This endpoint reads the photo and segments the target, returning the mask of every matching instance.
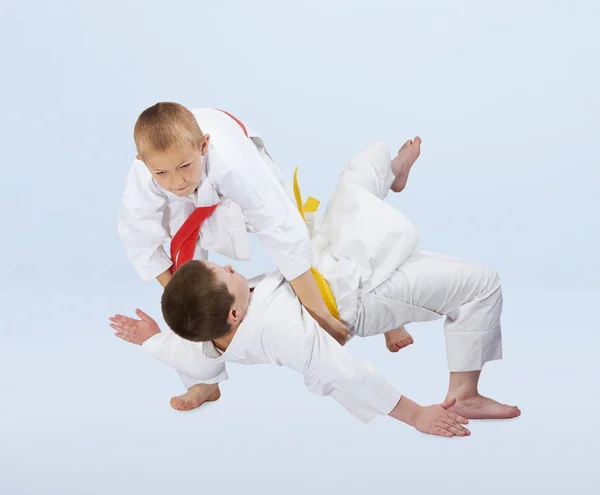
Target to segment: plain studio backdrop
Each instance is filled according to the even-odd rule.
[[[600,9],[595,1],[266,1],[4,1],[0,2],[2,172],[0,378],[0,494],[306,493],[461,493],[516,493],[547,492],[598,493],[600,382],[597,364],[600,341],[597,309],[600,292],[600,173],[598,151],[600,96]],[[505,296],[503,327],[505,359],[485,367],[480,391],[522,408],[521,419],[472,423],[472,437],[450,440],[421,434],[385,416],[365,427],[330,399],[313,396],[303,388],[301,377],[283,368],[230,366],[221,400],[188,414],[171,411],[168,398],[184,391],[176,373],[135,347],[113,337],[107,318],[118,311],[133,316],[136,306],[160,320],[159,283],[142,283],[127,260],[116,231],[117,211],[127,172],[135,153],[131,130],[139,112],[158,101],[177,101],[189,107],[209,106],[227,109],[261,133],[277,163],[290,178],[297,165],[303,194],[318,197],[324,208],[342,167],[373,140],[384,140],[393,152],[407,139],[421,135],[424,147],[405,191],[388,199],[420,228],[422,248],[492,265],[501,274]],[[393,356],[385,349],[383,337],[351,342],[349,351],[376,365],[405,395],[425,405],[441,402],[448,384],[441,322],[410,326],[416,345]],[[253,238],[251,262],[233,264],[249,277],[274,267]]]

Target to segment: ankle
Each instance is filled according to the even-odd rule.
[[[458,400],[463,401],[475,398],[478,396],[478,384],[481,371],[476,369],[476,371],[460,372],[450,372],[450,375],[447,398],[456,398]]]
[[[454,399],[458,402],[468,402],[472,401],[480,395],[476,389],[475,391],[467,389],[453,389],[448,391],[446,398],[446,400]]]
[[[195,384],[187,390],[189,391],[198,394],[210,395],[214,393],[219,390],[218,384]]]

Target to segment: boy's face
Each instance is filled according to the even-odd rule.
[[[244,276],[238,273],[229,265],[222,266],[208,261],[202,261],[215,273],[215,277],[217,281],[226,285],[229,291],[235,297],[234,308],[241,310],[241,317],[245,314],[248,308],[250,300],[250,295],[248,281]]]
[[[206,134],[203,138],[200,148],[191,145],[187,145],[162,152],[156,152],[150,151],[145,154],[143,161],[160,187],[178,196],[183,197],[187,196],[193,193],[200,184],[202,177],[202,157],[208,150],[208,144],[210,136]],[[138,159],[143,160],[138,154]]]

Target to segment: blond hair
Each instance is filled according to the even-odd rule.
[[[161,152],[185,145],[191,145],[199,148],[203,138],[203,134],[192,112],[178,103],[166,102],[160,102],[143,111],[137,119],[134,129],[134,138],[138,154],[142,155],[146,151],[156,151]]]

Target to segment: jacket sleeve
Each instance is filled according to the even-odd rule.
[[[118,219],[118,234],[124,246],[128,257],[137,272],[143,280],[148,281],[158,276],[170,267],[172,263],[163,246],[170,238],[169,232],[164,224],[167,198],[154,182],[150,173],[141,161],[135,160],[130,169],[122,198]]]
[[[224,130],[227,134],[227,146],[218,147],[210,161],[215,165],[215,174],[212,179],[220,194],[230,199],[241,207],[247,222],[256,233],[266,251],[287,280],[292,280],[309,270],[311,265],[311,255],[308,230],[301,216],[288,194],[264,161],[255,145],[238,130],[236,122],[224,123]]]
[[[157,359],[174,368],[181,376],[185,384],[188,388],[195,384],[212,384],[228,379],[225,362],[209,360],[204,353],[202,343],[197,343],[184,340],[170,330],[166,330],[155,335],[143,343],[144,350]]]
[[[293,369],[303,374],[305,385],[310,392],[322,396],[330,396],[355,417],[364,423],[369,423],[376,415],[388,415],[401,399],[401,394],[369,364],[363,362],[352,356],[328,334],[318,326],[316,321],[301,307],[301,318],[295,318],[286,310],[286,319],[282,318],[265,330],[263,340],[265,350],[275,364]],[[286,328],[281,328],[286,322],[290,322]]]

